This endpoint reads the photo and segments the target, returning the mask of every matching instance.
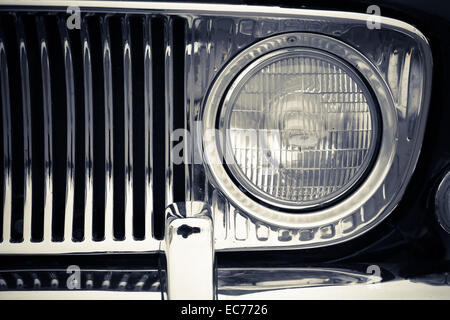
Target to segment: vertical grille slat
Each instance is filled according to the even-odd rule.
[[[173,89],[171,93],[175,93],[172,102],[172,109],[174,113],[173,118],[173,128],[175,132],[186,128],[187,120],[187,109],[185,106],[185,75],[186,39],[185,35],[186,31],[186,20],[175,16],[172,21],[172,25],[171,34],[173,34],[172,47],[172,56],[171,61],[172,65],[172,81],[170,85]],[[173,202],[185,201],[188,197],[186,186],[186,181],[188,181],[188,163],[179,159],[171,159],[173,164],[173,180],[178,182],[173,184]],[[187,159],[189,147],[188,135],[181,138],[176,135],[173,139],[173,145],[171,147],[174,152],[172,156]],[[176,145],[183,144],[184,148],[183,153],[179,152],[175,152]],[[183,70],[183,76],[179,73],[173,74],[179,70]]]
[[[152,33],[150,20],[147,16],[144,21],[144,100],[144,120],[145,136],[144,140],[145,146],[145,238],[150,238],[152,235],[152,228],[153,220],[152,222],[153,206],[153,158],[152,154],[153,146],[153,111],[153,85],[152,76],[153,72],[152,63],[152,48],[151,35]]]
[[[73,65],[71,47],[64,19],[59,18],[58,21],[58,26],[60,34],[64,58],[64,68],[66,87],[67,113],[67,145],[66,168],[66,192],[64,222],[64,241],[72,241],[73,219],[74,207],[75,185],[75,144],[76,140],[75,135],[75,92],[73,74]]]
[[[25,241],[31,241],[31,235],[32,199],[32,139],[31,104],[30,79],[30,73],[28,65],[28,52],[25,40],[25,35],[23,22],[19,17],[17,25],[17,31],[19,47],[19,53],[21,77],[22,99],[23,106],[24,138],[24,203],[23,226],[23,237]]]
[[[9,241],[11,237],[12,196],[11,159],[12,161],[11,138],[11,109],[9,87],[9,81],[7,59],[6,55],[5,40],[4,34],[0,30],[0,75],[2,103],[2,115],[3,137],[3,172],[4,170],[3,179],[3,188],[4,192],[3,197],[3,232],[2,237],[5,241]]]
[[[50,63],[49,64],[48,47],[46,37],[46,28],[44,22],[43,17],[37,17],[37,29],[39,41],[42,78],[43,113],[44,121],[44,229],[43,233],[44,239],[49,240],[52,238],[52,225],[53,205],[52,201],[53,189],[53,170],[52,129],[52,107],[51,86]]]
[[[121,19],[123,48],[123,72],[124,107],[124,156],[125,162],[124,164],[125,174],[125,239],[133,239],[133,117],[132,82],[131,46],[129,20],[125,17]]]
[[[158,199],[161,216],[166,202],[173,200],[172,191],[166,194],[165,185],[154,189],[155,143],[159,145],[158,163],[160,170],[160,183],[171,178],[171,174],[165,175],[164,170],[171,160],[167,151],[172,126],[165,121],[166,115],[173,119],[172,85],[173,81],[173,24],[167,17],[135,14],[96,13],[82,13],[81,29],[67,29],[67,13],[21,13],[16,15],[0,11],[0,89],[2,109],[1,117],[2,179],[3,202],[1,216],[0,253],[59,253],[157,251],[160,245],[154,229],[154,199]],[[158,37],[158,62],[154,58],[154,37]],[[155,124],[163,128],[161,134],[155,138]],[[160,110],[158,120],[154,119],[155,106]],[[155,33],[153,26],[156,19],[158,26]],[[155,88],[155,75],[159,84]]]
[[[101,18],[101,27],[103,50],[104,95],[105,111],[105,231],[104,229],[105,239],[113,240],[113,209],[114,205],[113,198],[114,186],[113,163],[113,103],[112,80],[111,55],[111,50],[109,28],[107,18]]]
[[[165,54],[164,58],[165,70],[165,113],[166,111],[165,120],[166,125],[165,128],[165,136],[170,146],[172,146],[170,139],[173,128],[173,85],[173,24],[174,20],[170,18],[164,22],[164,40]],[[165,207],[172,203],[174,199],[173,186],[173,164],[171,152],[172,148],[165,148],[165,176],[166,186]]]
[[[85,178],[84,229],[84,239],[88,241],[92,240],[93,225],[93,144],[93,102],[92,81],[91,48],[89,39],[88,24],[85,18],[83,19],[81,29],[83,57],[84,91],[84,104],[85,110],[84,114],[85,130],[84,134],[85,138],[85,151],[84,166]]]

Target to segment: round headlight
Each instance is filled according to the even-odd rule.
[[[294,32],[276,35],[262,40],[242,51],[223,68],[209,89],[202,112],[203,133],[202,148],[209,181],[223,193],[229,202],[241,211],[269,224],[291,228],[305,228],[320,227],[347,218],[358,210],[378,191],[391,167],[395,157],[398,125],[396,111],[389,88],[376,68],[364,55],[341,41],[319,34]]]
[[[224,98],[220,114],[219,127],[225,140],[221,148],[229,154],[226,163],[236,181],[257,198],[272,205],[289,209],[300,209],[318,206],[337,199],[357,184],[368,168],[376,151],[378,132],[377,108],[369,90],[355,70],[343,60],[321,50],[293,47],[273,51],[255,60],[245,68],[232,83]]]

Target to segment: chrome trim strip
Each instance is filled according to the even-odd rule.
[[[124,199],[125,205],[125,239],[133,239],[133,112],[132,89],[132,75],[131,52],[130,27],[129,26],[128,18],[121,18],[122,30],[123,52],[124,87],[124,147],[125,187],[125,195]]]
[[[46,28],[42,17],[37,17],[37,29],[40,45],[40,56],[42,76],[43,113],[44,125],[44,226],[43,237],[44,241],[51,241],[52,237],[53,196],[53,145],[52,122],[52,108],[51,85],[50,67],[49,63],[48,48],[46,37]]]
[[[64,228],[64,241],[72,241],[73,220],[74,210],[75,164],[75,145],[76,141],[75,132],[75,99],[74,76],[71,47],[67,31],[66,24],[64,19],[58,19],[58,23],[64,55],[64,64],[66,88],[67,114],[67,147],[66,170],[66,194],[65,205]]]
[[[184,109],[185,129],[191,133],[189,141],[186,136],[184,139],[184,150],[190,150],[189,155],[185,155],[185,201],[191,201],[196,200],[195,196],[192,190],[194,188],[193,173],[195,162],[195,150],[196,150],[194,133],[195,129],[194,106],[194,99],[195,90],[192,86],[193,80],[193,72],[195,63],[193,54],[195,45],[193,37],[193,23],[192,19],[186,19],[185,40],[185,45],[184,64],[185,68],[184,73],[184,88],[185,98],[184,103],[185,107]]]
[[[57,290],[53,291],[0,291],[0,300],[61,300],[59,299],[68,300],[161,300],[161,292],[141,292],[143,291],[132,292],[89,290]]]
[[[22,20],[18,17],[17,24],[17,31],[19,46],[19,54],[22,86],[21,84],[22,92],[23,116],[24,151],[24,197],[23,230],[23,237],[24,241],[31,241],[31,233],[32,199],[32,133],[31,110],[31,99],[28,60],[28,55],[25,40],[25,34]]]
[[[153,215],[153,152],[152,154],[153,146],[153,92],[152,48],[151,37],[151,21],[149,17],[145,17],[144,22],[144,101],[144,113],[145,117],[144,122],[145,138],[144,136],[145,150],[145,239],[148,239],[152,237],[152,227],[153,223],[152,219]]]
[[[72,6],[91,8],[141,9],[151,10],[182,14],[187,13],[190,15],[225,15],[223,14],[242,16],[246,16],[269,17],[275,15],[285,18],[296,17],[300,15],[319,18],[324,17],[332,17],[335,19],[350,19],[367,21],[373,15],[360,13],[339,11],[284,8],[273,6],[264,6],[242,5],[190,3],[162,2],[112,1],[71,0],[46,0],[45,2],[41,0],[2,0],[1,6],[38,6],[61,7],[65,8]],[[391,18],[380,16],[380,23],[398,29],[404,29],[417,35],[428,44],[427,40],[418,29],[409,24],[402,21]]]
[[[166,186],[165,191],[166,191],[165,198],[165,207],[173,203],[173,164],[171,152],[172,148],[171,136],[173,131],[173,57],[172,53],[173,49],[173,21],[169,16],[169,19],[164,21],[164,34],[165,56],[165,70],[164,68],[165,76],[165,132],[166,141],[165,156],[165,166],[166,170],[165,175]]]
[[[12,181],[12,170],[11,166],[12,160],[11,135],[11,110],[9,85],[8,66],[7,61],[6,50],[2,33],[0,33],[0,66],[2,109],[3,133],[3,146],[4,168],[4,180],[2,181],[4,190],[3,207],[3,234],[2,232],[3,243],[9,243],[11,236],[11,225]]]
[[[105,224],[104,235],[105,239],[113,239],[113,221],[114,197],[113,150],[114,146],[113,133],[113,97],[112,76],[111,53],[110,35],[109,30],[108,17],[100,18],[102,43],[103,45],[103,66],[104,88],[105,118],[105,214]]]
[[[44,1],[38,0],[3,0],[1,5],[16,6],[36,6],[63,7],[74,6],[91,8],[144,9],[174,13],[184,13],[188,12],[195,15],[198,14],[220,14],[218,15],[226,14],[244,16],[253,16],[257,15],[263,17],[278,15],[285,17],[297,16],[306,14],[312,17],[332,16],[337,19],[367,19],[373,15],[359,13],[339,11],[284,8],[276,6],[240,5],[226,4],[183,3],[171,2],[158,2],[110,1],[72,0],[65,1],[63,0],[48,0]],[[416,33],[421,34],[418,30],[412,26],[404,22],[394,19],[381,16],[381,24],[397,25],[401,28],[405,28]]]
[[[92,72],[89,35],[87,20],[83,18],[81,32],[83,56],[83,61],[84,95],[85,115],[84,113],[85,123],[85,159],[84,163],[85,181],[84,226],[84,240],[92,240],[93,224],[93,145],[93,103]]]
[[[16,255],[37,254],[84,253],[92,254],[97,253],[101,254],[106,253],[119,252],[124,253],[149,252],[155,252],[160,251],[160,242],[151,238],[140,241],[136,241],[132,239],[128,239],[123,241],[117,241],[113,239],[105,239],[105,241],[98,242],[91,239],[86,239],[82,242],[53,242],[47,241],[44,246],[42,242],[27,242],[15,243],[7,242],[1,243],[0,250],[0,254],[18,254]]]

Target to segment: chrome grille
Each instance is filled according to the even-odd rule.
[[[14,244],[7,240],[0,244],[0,253],[53,252],[137,251],[158,249],[158,242],[148,238],[141,242],[125,237],[126,222],[135,221],[125,218],[126,199],[131,199],[117,181],[129,182],[133,197],[145,190],[143,199],[156,199],[143,205],[147,218],[150,202],[153,212],[154,226],[144,225],[162,237],[165,207],[173,202],[202,201],[211,204],[214,224],[215,250],[243,250],[317,247],[348,240],[376,225],[394,209],[403,194],[414,169],[422,142],[431,83],[431,54],[425,38],[418,30],[403,22],[382,18],[382,31],[373,32],[366,28],[367,16],[354,13],[286,9],[265,7],[144,2],[93,2],[89,1],[45,2],[46,8],[38,0],[29,0],[19,4],[6,0],[0,7],[4,12],[13,11],[18,13],[2,15],[1,25],[5,24],[3,17],[30,19],[36,24],[39,16],[44,23],[52,16],[65,20],[67,5],[80,5],[83,17],[82,30],[78,33],[67,30],[73,69],[75,121],[73,148],[73,220],[61,219],[67,216],[65,206],[70,205],[65,196],[52,199],[63,199],[63,214],[55,214],[55,204],[51,202],[52,240],[18,242],[14,239],[21,239],[13,225],[22,220],[26,226],[17,229],[24,230],[29,226],[31,236],[39,229],[43,234],[44,192],[44,113],[32,115],[35,103],[43,110],[42,82],[40,42],[32,41],[37,48],[30,50],[29,39],[25,41],[27,66],[22,73],[29,76],[31,111],[10,113],[10,109],[26,109],[27,104],[15,101],[28,94],[9,94],[21,91],[21,86],[7,87],[2,99],[12,106],[3,112],[11,118],[0,129],[6,140],[0,147],[4,152],[0,165],[6,169],[0,180],[8,187],[2,195],[5,211],[4,219]],[[209,89],[218,75],[237,54],[254,43],[275,35],[289,32],[317,33],[332,37],[356,49],[379,69],[379,80],[388,85],[392,95],[383,96],[383,103],[400,116],[383,119],[392,134],[397,125],[399,140],[385,148],[393,153],[390,166],[379,165],[380,172],[387,175],[385,181],[372,173],[365,197],[348,196],[356,199],[352,206],[348,199],[329,209],[338,215],[341,203],[346,215],[341,219],[321,221],[325,214],[303,215],[288,215],[271,210],[272,218],[260,219],[261,214],[246,205],[248,198],[244,193],[239,199],[228,199],[208,173],[208,167],[196,160],[202,152],[201,138],[202,112]],[[137,147],[136,121],[126,128],[123,121],[117,121],[119,110],[125,116],[125,90],[132,93],[131,111],[151,100],[153,117],[139,136],[145,139],[145,157],[127,158],[132,174],[125,168],[125,151]],[[130,37],[131,63],[141,62],[140,71],[151,69],[151,84],[138,90],[132,69],[131,91],[125,87],[124,59],[130,60],[123,54],[128,33]],[[127,23],[136,18],[149,20],[150,28],[145,28],[142,40],[159,38],[159,45],[149,44],[150,59],[134,58],[137,51],[133,39],[136,29]],[[175,128],[185,128],[190,134],[190,141],[182,139],[188,154],[187,165],[173,163],[171,153],[174,143],[167,138]],[[18,51],[17,40],[21,24],[14,21],[12,29],[2,27],[3,65],[12,68],[10,49]],[[83,244],[86,226],[85,185],[91,178],[92,210],[92,246]],[[51,179],[53,192],[67,192],[65,182],[60,189],[56,166],[66,161],[57,160],[59,147],[53,145]],[[85,104],[85,81],[92,86],[92,117],[85,121],[84,110],[90,106]],[[112,212],[100,207],[102,214],[97,214],[96,195],[102,182],[101,193],[109,191],[112,197],[105,196],[104,204],[112,207]],[[50,78],[53,85],[51,33],[58,28],[44,28],[44,38],[48,43]],[[8,79],[8,83],[22,84],[21,72],[1,72],[0,88],[4,88],[1,77]],[[97,131],[104,132],[105,154],[98,154]],[[97,100],[112,107],[102,110],[103,121],[96,121]],[[135,176],[138,168],[144,168],[145,184],[138,188]],[[109,58],[105,63],[102,39],[109,32]],[[37,29],[25,25],[23,34],[39,40]],[[106,226],[98,238],[98,217],[104,217]],[[94,20],[100,31],[93,32],[85,22]],[[53,226],[62,224],[65,228],[62,236],[53,231]],[[184,23],[184,30],[175,31],[177,18]],[[10,160],[23,157],[23,149],[31,162]],[[95,87],[109,79],[101,89],[101,99]],[[40,154],[36,157],[36,140],[41,141]],[[142,103],[136,103],[135,92],[141,92]],[[85,66],[93,75],[83,79]],[[71,122],[52,122],[52,130],[56,132],[55,126]],[[29,209],[31,222],[25,220],[25,208]],[[267,208],[253,202],[261,211],[268,213]],[[403,44],[391,51],[393,41]],[[156,31],[152,25],[159,19],[160,27]],[[28,177],[23,186],[20,181],[26,173]],[[424,77],[406,77],[412,72]],[[18,120],[30,130],[15,125]],[[106,175],[101,179],[95,177],[100,171]],[[138,215],[133,201],[132,216]],[[125,150],[125,139],[132,142]],[[65,237],[72,230],[73,240]],[[106,239],[108,231],[115,240]],[[361,39],[370,45],[361,47]],[[406,62],[397,68],[399,59]],[[180,33],[185,39],[175,40]],[[68,226],[65,221],[73,221],[73,226]],[[105,110],[112,110],[107,119]],[[115,20],[114,28],[107,22]],[[21,195],[23,203],[14,196]],[[52,113],[56,106],[52,100]],[[138,166],[139,159],[146,162]],[[111,220],[106,220],[105,210]],[[17,61],[15,69],[21,69]],[[397,90],[402,86],[408,90]],[[229,178],[225,171],[223,178]]]
[[[155,191],[153,187],[153,127],[154,83],[153,56],[158,53],[165,62],[164,73],[171,69],[172,30],[170,18],[145,15],[106,14],[83,13],[80,30],[69,30],[66,26],[67,13],[0,13],[0,70],[2,115],[2,196],[3,202],[0,253],[36,253],[154,251],[159,249],[159,241],[154,237],[153,218]],[[153,26],[167,35],[155,49],[152,44]],[[155,192],[165,192],[163,186]],[[161,79],[169,78],[164,74],[160,74]],[[163,90],[155,94],[165,95]]]

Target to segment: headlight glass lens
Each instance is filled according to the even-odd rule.
[[[295,47],[276,51],[261,57],[246,67],[230,86],[222,106],[220,128],[224,131],[226,151],[233,160],[226,163],[236,181],[257,198],[279,207],[297,209],[317,206],[336,199],[354,186],[367,170],[375,154],[378,131],[377,107],[366,85],[350,65],[335,56],[318,50]]]

